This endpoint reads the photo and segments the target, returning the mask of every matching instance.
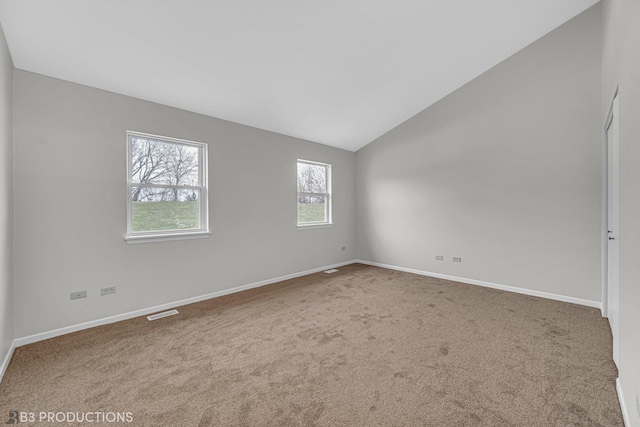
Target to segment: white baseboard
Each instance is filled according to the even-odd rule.
[[[211,293],[142,309],[91,321],[14,339],[14,347],[18,347],[70,333],[94,327],[142,316],[214,298],[255,288],[303,276],[346,265],[356,263],[355,259],[345,262],[321,267],[309,270],[269,279]]]
[[[15,342],[15,340],[13,340],[3,360],[2,365],[0,365],[0,383],[7,369],[13,355],[14,351],[16,347]]]
[[[545,292],[532,290],[477,280],[436,273],[409,268],[362,260],[357,260],[356,262],[368,265],[395,270],[431,277],[439,278],[463,283],[476,285],[516,293],[545,298],[565,302],[597,308],[601,310],[601,303],[599,302]]]
[[[630,421],[625,402],[621,384],[619,376],[616,380],[616,387],[618,398],[620,403],[620,407],[622,412],[623,418],[624,423],[626,427],[631,427]]]

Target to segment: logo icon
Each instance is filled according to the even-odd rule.
[[[7,409],[3,410],[1,416],[1,420],[4,424],[13,425],[18,424],[20,411],[12,410],[5,410]]]

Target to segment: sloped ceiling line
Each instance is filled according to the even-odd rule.
[[[271,1],[195,0],[111,0],[107,2],[79,0],[0,0],[0,18],[16,68],[179,108],[352,151],[357,150],[598,2],[594,0],[449,0],[400,0],[392,2],[377,0],[275,0]]]

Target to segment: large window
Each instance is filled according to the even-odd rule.
[[[127,132],[127,149],[128,221],[126,240],[132,243],[208,236],[207,169],[207,148],[206,144],[132,132]]]
[[[316,225],[331,224],[331,165],[327,164],[303,160],[298,160],[297,165],[297,178],[298,226],[311,226]]]

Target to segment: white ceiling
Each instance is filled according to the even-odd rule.
[[[16,68],[91,86],[353,151],[357,150],[597,2],[589,0],[231,0],[0,0],[0,18]]]

